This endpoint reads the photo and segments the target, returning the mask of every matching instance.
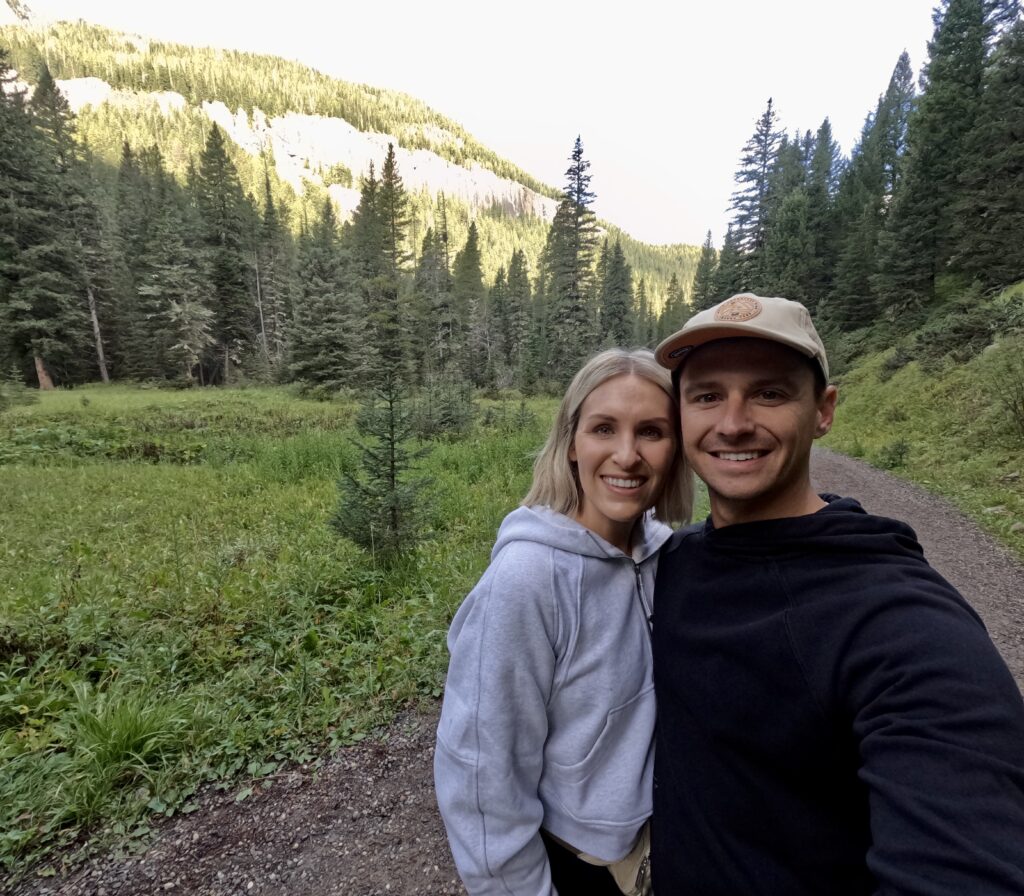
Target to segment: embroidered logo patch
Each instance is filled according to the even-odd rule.
[[[714,315],[715,320],[721,322],[746,322],[759,315],[763,309],[761,304],[755,297],[742,295],[733,297],[719,306]]]

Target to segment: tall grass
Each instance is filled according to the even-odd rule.
[[[453,611],[483,568],[500,519],[526,491],[533,456],[550,418],[551,402],[533,402],[529,425],[509,425],[513,413],[504,407],[461,441],[439,443],[423,471],[434,480],[428,543],[385,573],[328,528],[338,473],[351,463],[352,406],[305,401],[283,390],[166,392],[120,387],[97,387],[44,395],[36,406],[14,409],[0,418],[0,821],[0,862],[11,874],[83,830],[124,834],[150,814],[182,811],[201,782],[240,788],[246,777],[266,774],[284,760],[312,760],[329,748],[364,736],[405,702],[440,693],[446,661],[444,636]],[[124,446],[155,445],[147,454]]]

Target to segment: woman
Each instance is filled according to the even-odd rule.
[[[677,411],[669,376],[648,351],[609,350],[591,359],[576,375],[560,405],[553,429],[535,464],[532,486],[522,505],[503,521],[487,570],[456,614],[447,639],[451,657],[435,755],[435,785],[456,864],[471,896],[479,894],[617,894],[633,890],[651,806],[654,713],[649,627],[657,551],[672,532],[664,522],[689,519],[693,484],[678,450]],[[629,876],[621,892],[614,881]]]

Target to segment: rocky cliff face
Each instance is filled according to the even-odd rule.
[[[374,164],[379,171],[389,143],[394,143],[399,170],[407,190],[454,196],[478,209],[497,204],[516,214],[534,216],[551,221],[558,203],[518,183],[501,177],[473,162],[467,169],[424,149],[404,149],[396,136],[360,131],[344,119],[292,113],[268,119],[258,108],[251,117],[241,110],[233,113],[220,101],[202,103],[202,112],[221,127],[245,151],[255,155],[270,149],[279,177],[301,193],[305,182],[322,183],[320,172],[340,164],[353,173],[354,187],[331,184],[328,189],[343,219],[351,215],[359,200],[358,180]],[[97,77],[56,81],[74,113],[88,105],[111,104],[138,104],[140,97],[134,93],[117,90]],[[175,92],[150,93],[144,97],[166,111],[185,108],[187,100]]]

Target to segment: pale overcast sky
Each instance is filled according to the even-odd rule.
[[[816,130],[827,115],[844,152],[848,153],[904,48],[917,74],[925,60],[935,0],[754,0],[605,3],[523,0],[501,5],[473,0],[394,0],[386,4],[300,0],[278,3],[205,0],[26,0],[38,18],[76,18],[169,40],[270,53],[298,60],[337,77],[408,92],[464,126],[483,143],[547,183],[561,188],[573,141],[579,133],[591,165],[598,214],[646,242],[699,244],[710,227],[716,245],[721,245],[739,152],[771,96],[785,130]]]

